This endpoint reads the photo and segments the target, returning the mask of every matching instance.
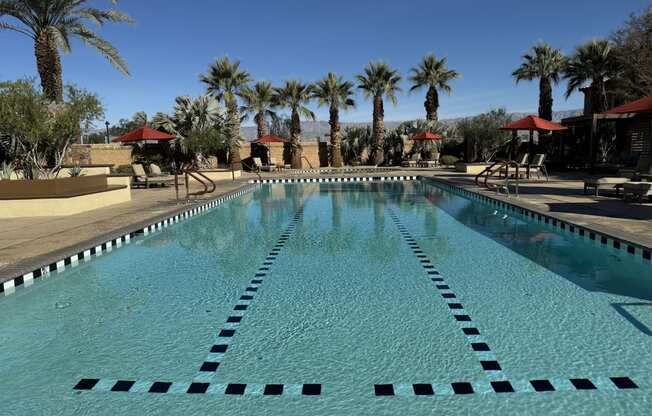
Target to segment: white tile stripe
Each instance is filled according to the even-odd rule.
[[[88,261],[94,254],[97,257],[101,256],[106,252],[111,252],[114,247],[119,248],[131,242],[131,236],[141,233],[147,235],[155,231],[166,227],[170,224],[178,222],[181,217],[189,218],[199,213],[219,205],[226,201],[239,197],[244,194],[259,188],[255,186],[249,186],[249,187],[228,195],[220,197],[193,209],[185,211],[181,214],[177,214],[168,218],[135,231],[105,242],[90,249],[83,250],[79,253],[66,257],[51,264],[43,266],[39,269],[11,279],[0,284],[0,294],[7,296],[15,293],[16,288],[22,285],[28,286],[32,284],[35,279],[44,278],[48,277],[52,271],[63,272],[66,268],[66,262],[74,263],[78,262],[81,254],[84,261]],[[35,277],[37,271],[39,272],[39,276]]]
[[[278,178],[249,180],[249,183],[254,184],[278,184],[301,183],[322,183],[345,182],[374,182],[397,181],[413,181],[419,178],[416,176],[382,176],[378,177],[340,177],[318,178]]]

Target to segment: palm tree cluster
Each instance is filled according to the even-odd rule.
[[[240,61],[223,57],[211,64],[206,74],[201,75],[200,79],[207,87],[207,93],[225,105],[227,146],[230,150],[231,163],[239,162],[239,153],[236,149],[241,145],[240,124],[246,117],[252,116],[257,128],[257,134],[259,138],[269,134],[269,124],[281,126],[277,112],[281,107],[290,111],[289,128],[289,137],[292,168],[302,167],[301,119],[315,120],[315,114],[308,106],[313,99],[320,106],[328,107],[331,145],[331,165],[335,167],[343,166],[340,112],[354,107],[355,84],[331,72],[321,79],[313,83],[305,83],[299,80],[285,80],[281,86],[275,87],[268,81],[254,81],[249,73],[241,68]],[[385,162],[384,151],[384,99],[396,104],[402,76],[385,62],[371,62],[364,69],[362,74],[356,76],[358,87],[373,103],[372,153],[370,159],[375,165]],[[413,85],[412,90],[428,87],[425,104],[427,119],[431,122],[436,122],[439,105],[439,91],[451,94],[450,82],[460,76],[458,72],[446,68],[446,58],[438,59],[431,53],[417,67],[412,69],[413,75],[410,79]]]
[[[552,85],[559,83],[562,78],[567,81],[566,98],[587,85],[591,99],[593,113],[605,112],[610,105],[607,92],[607,81],[616,82],[621,71],[612,42],[606,39],[594,39],[582,45],[578,46],[570,56],[566,56],[560,49],[554,48],[546,43],[540,43],[534,46],[530,52],[524,55],[522,65],[511,74],[517,82],[539,80],[539,117],[548,120],[552,120],[553,99],[552,94]]]

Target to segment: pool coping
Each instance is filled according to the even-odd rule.
[[[605,231],[596,226],[588,225],[581,225],[574,222],[538,208],[527,202],[511,198],[501,197],[497,195],[490,195],[489,191],[481,192],[470,185],[466,185],[444,178],[419,176],[419,180],[423,182],[433,182],[441,186],[450,188],[467,197],[485,202],[495,206],[524,216],[532,220],[552,226],[556,231],[569,232],[576,235],[599,243],[597,247],[617,249],[633,256],[642,262],[652,266],[652,247],[634,241],[628,236]]]
[[[10,275],[0,277],[0,295],[12,292],[18,287],[24,284],[31,284],[36,279],[49,276],[51,272],[64,270],[69,265],[113,249],[129,243],[131,239],[138,235],[147,234],[156,230],[203,212],[257,188],[255,184],[247,183],[237,188],[217,195],[209,199],[194,202],[190,205],[184,205],[147,219],[133,223],[99,235],[95,237],[54,251],[46,254],[23,259],[11,265]]]

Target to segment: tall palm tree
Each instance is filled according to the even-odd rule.
[[[230,164],[239,169],[240,161],[239,149],[241,140],[240,131],[240,117],[238,105],[238,96],[245,90],[252,79],[248,72],[240,68],[240,61],[238,60],[231,62],[228,56],[215,61],[209,68],[208,73],[200,76],[200,80],[207,85],[207,91],[220,101],[223,101],[227,110],[227,133]]]
[[[383,148],[385,131],[384,122],[384,107],[383,98],[388,98],[394,105],[397,103],[396,92],[400,91],[399,83],[401,78],[397,71],[391,68],[385,62],[373,62],[364,67],[364,73],[356,76],[359,83],[358,87],[364,91],[366,97],[373,99],[373,141],[371,159],[374,165],[380,165],[384,160]]]
[[[340,107],[345,110],[356,105],[352,98],[354,85],[351,81],[344,81],[342,77],[329,72],[326,77],[315,83],[312,93],[313,98],[317,99],[320,106],[329,105],[329,118],[331,145],[331,165],[334,167],[343,167],[343,162],[341,148],[341,138],[339,116]]]
[[[4,21],[0,20],[0,30],[11,30],[30,37],[33,41],[37,67],[44,95],[52,101],[63,102],[63,87],[60,51],[67,53],[71,52],[71,40],[75,38],[94,48],[108,60],[116,69],[125,74],[129,74],[126,63],[114,46],[86,26],[88,22],[101,26],[108,22],[129,23],[134,21],[126,14],[116,10],[102,10],[87,6],[88,0],[59,0],[55,1],[19,0],[1,0],[0,5],[0,19],[7,17],[14,18],[18,22]],[[113,5],[118,0],[112,0]]]
[[[311,100],[312,86],[308,84],[304,84],[296,80],[286,80],[283,86],[275,89],[275,98],[279,105],[290,108],[291,112],[290,138],[291,152],[291,165],[293,169],[300,169],[302,166],[301,125],[300,117],[303,116],[315,121],[315,115],[306,105]]]
[[[446,68],[447,58],[437,59],[435,54],[426,55],[416,68],[411,68],[412,74],[409,79],[414,84],[409,91],[412,91],[427,87],[428,90],[424,104],[426,112],[426,119],[429,121],[438,121],[439,96],[439,90],[450,95],[452,91],[450,85],[451,81],[460,77],[460,75],[457,71]]]
[[[539,106],[538,113],[540,118],[552,121],[552,116],[553,104],[552,85],[559,83],[560,76],[566,64],[567,60],[562,51],[552,47],[546,43],[540,43],[532,47],[531,52],[522,56],[523,61],[519,68],[512,73],[517,83],[521,81],[528,81],[539,80]]]
[[[247,114],[253,114],[257,129],[257,137],[259,138],[269,134],[267,119],[270,118],[274,121],[277,117],[277,113],[273,111],[277,104],[274,95],[274,89],[271,83],[266,81],[259,81],[251,88],[246,88],[241,92],[241,96],[244,101],[242,111]]]
[[[592,108],[592,113],[599,113],[607,110],[608,105],[606,85],[607,80],[617,76],[618,70],[615,54],[611,42],[605,39],[596,39],[578,47],[570,58],[564,71],[564,76],[568,83],[566,94],[567,99],[574,91],[578,90],[588,82],[590,82],[590,89]]]

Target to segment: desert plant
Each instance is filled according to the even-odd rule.
[[[15,19],[16,23],[0,20],[0,30],[10,30],[27,36],[33,40],[37,66],[44,95],[49,100],[60,102],[64,100],[60,51],[71,52],[71,39],[76,38],[95,49],[122,73],[129,74],[126,63],[110,43],[88,28],[87,21],[101,26],[108,22],[121,23],[131,23],[133,19],[124,13],[116,10],[102,10],[88,6],[89,0],[34,1],[30,0],[0,0],[0,19],[7,17]]]
[[[293,169],[298,169],[302,167],[301,127],[301,115],[315,121],[315,114],[306,106],[311,99],[312,87],[310,84],[304,84],[297,80],[287,80],[282,87],[276,89],[275,98],[279,105],[289,108],[291,112],[290,137],[291,155],[291,164]]]
[[[451,81],[460,77],[459,72],[446,68],[447,58],[437,59],[434,53],[425,56],[417,67],[411,69],[413,75],[409,78],[413,85],[409,91],[418,90],[427,87],[428,90],[424,104],[426,112],[426,119],[430,121],[438,121],[439,97],[439,91],[444,92],[450,96],[452,90],[450,86]]]
[[[15,167],[13,163],[11,162],[4,161],[0,166],[0,180],[11,180],[13,175],[15,171]]]
[[[400,91],[399,85],[401,78],[397,71],[389,67],[386,63],[380,62],[373,62],[364,67],[364,73],[356,76],[359,83],[358,88],[362,89],[366,97],[373,100],[373,117],[372,122],[373,138],[372,153],[370,159],[371,163],[378,166],[384,162],[384,153],[383,153],[385,133],[384,118],[384,98],[388,99],[395,105],[397,102],[396,93]]]
[[[553,48],[546,43],[539,43],[533,47],[531,52],[522,56],[523,62],[519,68],[512,73],[517,83],[524,80],[528,81],[539,80],[539,108],[538,113],[541,118],[548,120],[552,120],[553,103],[552,86],[558,84],[562,72],[566,64],[566,59],[561,50]]]
[[[355,106],[355,102],[352,97],[354,93],[353,88],[354,86],[352,82],[346,81],[332,73],[330,71],[325,78],[316,82],[312,93],[314,98],[317,99],[320,106],[325,105],[329,106],[329,117],[331,148],[331,165],[334,167],[342,167],[343,163],[341,151],[341,139],[339,115],[340,108],[346,110]]]
[[[455,156],[449,155],[442,155],[440,159],[441,164],[448,166],[451,166],[456,164],[459,160],[460,159]]]
[[[80,165],[77,164],[72,167],[68,169],[68,173],[70,177],[77,177],[84,176],[83,169]]]

